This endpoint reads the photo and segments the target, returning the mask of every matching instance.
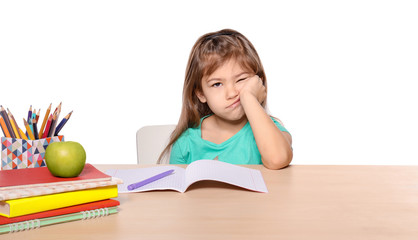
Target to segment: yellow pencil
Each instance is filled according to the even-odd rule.
[[[18,129],[20,134],[22,138],[23,139],[28,140],[28,139],[25,133],[19,128],[20,129]]]
[[[19,132],[18,132],[14,122],[12,118],[10,111],[9,114],[8,112],[10,122],[13,130],[15,134],[16,138],[20,138]]]
[[[11,123],[14,123],[14,127],[13,129],[15,132],[16,138],[22,139],[18,130],[19,128],[17,122],[16,122],[14,117],[10,110],[7,108],[8,113],[9,117]],[[13,125],[12,126],[13,128]]]
[[[43,122],[41,126],[40,133],[39,131],[39,136],[43,136],[43,131],[44,133],[45,128],[49,115],[51,108],[52,102],[46,112],[45,116],[43,120]]]
[[[29,126],[29,125],[25,119],[23,117],[25,127],[29,136],[30,141],[31,140],[35,140],[34,134],[33,133]]]

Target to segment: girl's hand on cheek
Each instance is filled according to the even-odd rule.
[[[258,75],[253,75],[255,76],[250,77],[245,80],[245,83],[240,92],[240,97],[241,101],[246,100],[246,98],[253,97],[257,99],[260,104],[264,102],[267,96],[266,89],[261,79]]]

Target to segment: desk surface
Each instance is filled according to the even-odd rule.
[[[0,239],[79,239],[237,239],[368,239],[418,239],[418,166],[315,166],[294,165],[278,171],[265,169],[261,166],[248,166],[261,170],[269,192],[265,194],[252,192],[222,183],[206,181],[196,183],[190,187],[186,193],[180,193],[173,191],[157,191],[140,193],[120,194],[118,199],[121,203],[120,212],[114,215],[101,218],[54,225],[19,233],[0,235]],[[95,165],[100,169],[141,167],[141,165]]]

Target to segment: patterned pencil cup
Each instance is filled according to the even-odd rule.
[[[4,170],[16,169],[27,168],[42,167],[46,166],[44,158],[46,149],[50,143],[55,142],[60,142],[64,141],[64,136],[56,136],[37,140],[29,140],[1,137],[1,169]]]

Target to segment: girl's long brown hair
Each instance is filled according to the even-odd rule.
[[[191,51],[187,65],[183,89],[182,110],[177,126],[171,135],[169,143],[163,151],[158,159],[158,163],[162,163],[162,160],[166,154],[168,154],[172,146],[187,128],[194,128],[199,126],[201,118],[212,113],[207,103],[201,103],[197,97],[196,91],[202,91],[202,78],[211,74],[218,68],[227,61],[234,58],[244,68],[252,71],[262,79],[264,85],[267,90],[267,83],[264,69],[257,53],[254,47],[246,37],[237,31],[230,29],[225,29],[215,32],[206,34],[200,37],[196,42]],[[267,101],[263,101],[262,106],[265,107]]]

